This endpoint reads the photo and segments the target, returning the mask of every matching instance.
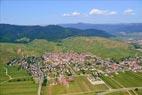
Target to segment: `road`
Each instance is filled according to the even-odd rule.
[[[41,95],[41,90],[44,79],[44,76],[42,72],[41,71],[41,76],[39,78],[38,88],[37,95]]]
[[[11,81],[12,77],[8,74],[8,69],[5,67],[4,66],[6,76],[8,76]]]
[[[40,95],[41,94],[41,90],[42,84],[43,83],[39,82],[37,95]]]

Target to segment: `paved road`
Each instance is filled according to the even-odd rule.
[[[41,89],[42,85],[41,81],[38,86],[38,90],[37,95],[40,95],[41,93]]]
[[[41,90],[44,79],[44,77],[43,72],[40,78],[39,76],[39,79],[38,88],[37,95],[41,95]]]

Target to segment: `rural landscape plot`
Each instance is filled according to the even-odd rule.
[[[142,0],[0,0],[0,95],[142,95],[142,17],[141,11],[142,7]]]

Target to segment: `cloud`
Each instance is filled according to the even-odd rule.
[[[116,15],[118,13],[116,11],[112,11],[99,9],[94,8],[90,10],[92,11],[89,12],[89,15]]]
[[[70,16],[70,14],[66,13],[64,13],[63,16]]]
[[[107,14],[109,15],[116,15],[117,13],[118,12],[112,11]]]
[[[64,13],[63,16],[81,16],[81,13],[79,12],[74,12],[70,13]]]
[[[89,13],[91,15],[102,15],[106,13],[106,11],[105,10],[95,9],[96,8],[92,9]]]
[[[135,14],[133,9],[126,9],[128,10],[124,10],[124,15],[129,15],[127,16],[131,15],[134,15]]]
[[[116,11],[112,11],[99,9],[94,8],[90,10],[89,14],[83,14],[79,12],[75,11],[70,13],[64,13],[63,16],[66,17],[74,17],[81,16],[88,17],[90,15],[104,15],[105,16],[116,15],[118,13]]]

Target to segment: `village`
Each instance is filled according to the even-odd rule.
[[[25,69],[32,76],[36,83],[43,83],[46,78],[48,81],[48,85],[54,85],[59,84],[66,85],[70,84],[68,83],[74,80],[74,77],[81,76],[85,76],[91,84],[95,85],[97,84],[101,84],[105,83],[99,78],[103,75],[106,76],[110,76],[113,74],[119,74],[119,72],[131,71],[134,72],[142,72],[142,57],[133,57],[125,58],[121,61],[120,62],[116,62],[113,60],[104,60],[99,57],[96,56],[89,53],[80,53],[71,52],[67,53],[47,53],[43,55],[40,57],[36,57],[32,56],[30,57],[16,58],[7,63],[9,66],[14,65],[19,65],[19,67]]]

